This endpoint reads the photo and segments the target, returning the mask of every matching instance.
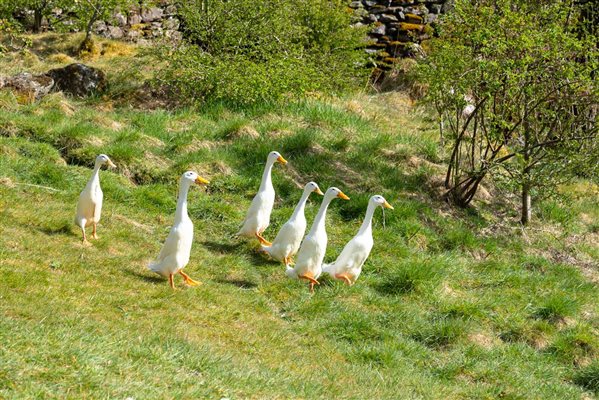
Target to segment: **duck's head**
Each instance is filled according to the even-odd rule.
[[[390,209],[394,209],[385,199],[383,196],[377,195],[375,195],[370,198],[370,202],[371,202],[381,207]]]
[[[97,156],[95,160],[95,165],[98,166],[107,165],[112,168],[116,168],[116,165],[110,160],[108,156],[104,154],[101,154]]]
[[[340,198],[344,200],[349,200],[350,198],[346,195],[339,189],[335,187],[330,187],[326,192],[324,196],[324,201],[330,201],[336,198]]]
[[[186,171],[186,172],[182,174],[181,181],[182,183],[186,183],[189,185],[195,184],[199,185],[204,184],[209,184],[210,182],[206,179],[199,176],[196,172],[192,171]]]
[[[284,165],[288,162],[284,159],[280,153],[276,151],[273,151],[269,153],[268,158],[268,162],[273,164],[276,162],[278,162]]]
[[[317,194],[322,195],[324,195],[322,191],[321,191],[319,187],[314,181],[307,183],[304,188],[304,191],[311,193],[314,192]]]

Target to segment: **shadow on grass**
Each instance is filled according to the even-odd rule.
[[[163,284],[168,281],[164,278],[158,275],[147,275],[136,271],[128,270],[128,269],[123,272],[125,273],[136,278],[152,284]]]
[[[216,282],[223,284],[225,284],[235,286],[244,289],[252,289],[257,287],[259,285],[256,283],[248,280],[242,279],[237,279],[221,278],[216,280]]]
[[[236,243],[227,243],[211,241],[204,241],[200,243],[209,250],[216,253],[225,254],[229,254],[236,251],[238,249],[244,244],[240,242]]]
[[[35,229],[44,234],[49,236],[62,235],[72,237],[77,237],[81,235],[81,233],[75,234],[72,228],[72,225],[68,223],[63,223],[65,224],[54,226],[44,226],[36,227]]]

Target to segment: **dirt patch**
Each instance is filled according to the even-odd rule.
[[[285,167],[285,171],[286,175],[290,177],[291,181],[293,182],[296,187],[302,189],[307,182],[303,182],[307,179],[304,177],[302,177],[294,167],[288,164]]]
[[[123,222],[136,228],[148,233],[151,233],[155,230],[150,226],[146,225],[134,220],[119,214],[112,214],[113,218],[118,221]]]
[[[469,335],[468,337],[469,341],[481,347],[486,349],[490,349],[496,346],[500,343],[499,339],[488,333],[484,332],[477,332]]]
[[[260,133],[253,127],[249,125],[245,125],[234,131],[226,134],[226,139],[231,140],[242,138],[247,138],[256,139],[260,137]]]
[[[0,185],[5,186],[9,188],[13,188],[16,187],[16,186],[12,180],[10,178],[6,177],[1,177],[0,180]]]

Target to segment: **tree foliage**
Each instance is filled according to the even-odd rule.
[[[433,42],[433,51],[420,70],[421,76],[429,85],[428,97],[436,106],[443,127],[447,127],[451,149],[445,184],[448,190],[446,196],[460,206],[466,206],[471,202],[483,178],[489,175],[520,189],[522,196],[522,222],[527,223],[530,217],[530,196],[548,194],[561,180],[571,178],[574,172],[590,174],[597,161],[597,88],[594,75],[597,68],[596,38],[588,29],[580,29],[581,16],[569,1],[482,0],[457,0],[453,11],[444,18],[441,24],[441,38]]]
[[[345,3],[337,0],[275,0],[264,2],[249,0],[192,0],[178,3],[185,31],[185,42],[176,49],[162,48],[161,55],[168,65],[162,72],[161,78],[189,98],[197,100],[218,100],[247,104],[263,101],[273,101],[311,91],[339,92],[364,82],[367,76],[363,51],[365,30],[350,27],[350,14]]]

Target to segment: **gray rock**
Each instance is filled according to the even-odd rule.
[[[174,43],[178,43],[182,40],[183,36],[181,32],[180,31],[172,30],[168,30],[164,32],[164,37]]]
[[[92,31],[98,34],[100,34],[106,31],[107,27],[105,22],[103,21],[97,21],[93,24],[92,29]]]
[[[176,30],[178,29],[180,25],[180,21],[176,18],[170,18],[163,21],[162,26],[164,29],[171,30]]]
[[[372,23],[372,22],[376,22],[378,19],[378,17],[374,14],[369,14],[366,18],[365,17],[366,21],[368,21]]]
[[[377,2],[372,0],[364,0],[363,3],[366,7],[371,7],[377,4]]]
[[[142,18],[139,14],[135,13],[131,13],[128,17],[128,24],[131,25],[136,25],[141,23],[142,22]]]
[[[127,24],[127,20],[126,16],[121,13],[116,13],[114,16],[114,18],[116,25],[122,27],[126,25]]]
[[[177,13],[177,8],[176,6],[171,4],[172,5],[168,5],[165,9],[165,14],[168,15],[176,15]]]
[[[29,73],[21,73],[12,77],[6,77],[2,79],[2,84],[0,87],[7,87],[21,94],[29,96],[33,99],[38,100],[50,92],[55,83],[52,77],[44,74],[40,75],[33,75]]]
[[[349,5],[350,8],[361,8],[363,7],[361,2],[359,1],[352,1]]]
[[[381,35],[381,36],[386,34],[386,26],[383,24],[376,26],[371,32],[372,34],[377,35]]]
[[[438,17],[438,15],[436,14],[431,14],[433,13],[429,14],[428,13],[426,20],[427,23],[433,23],[437,21]]]
[[[142,12],[141,17],[143,22],[152,22],[159,19],[163,16],[163,10],[160,8],[156,7],[152,7],[147,9],[142,10]]]
[[[107,30],[106,37],[113,39],[119,39],[123,38],[124,34],[123,30],[121,28],[114,26],[109,26]]]
[[[137,41],[142,35],[140,31],[131,29],[127,32],[126,37],[129,40],[133,41]]]
[[[433,4],[429,6],[429,8],[432,13],[439,14],[442,12],[442,5],[440,4]]]
[[[107,80],[103,71],[80,63],[75,63],[62,68],[53,69],[45,73],[54,80],[53,90],[58,90],[79,97],[83,97],[95,93],[100,93],[107,87]]]
[[[379,21],[384,22],[382,23],[394,22],[398,22],[398,18],[395,15],[391,14],[383,14],[379,16]]]

